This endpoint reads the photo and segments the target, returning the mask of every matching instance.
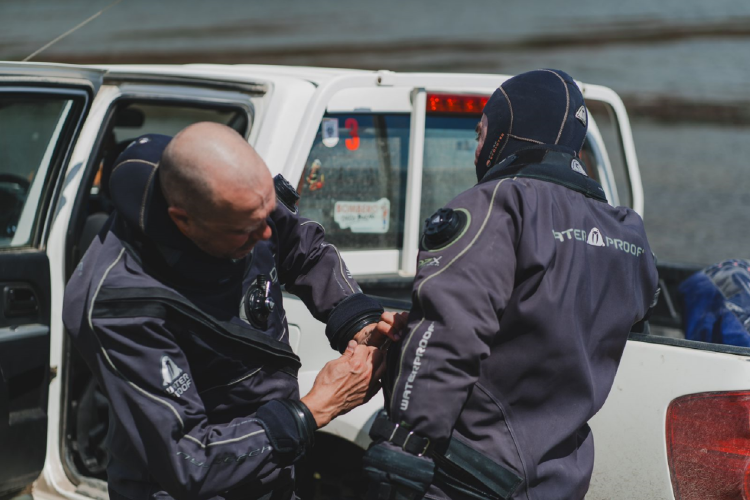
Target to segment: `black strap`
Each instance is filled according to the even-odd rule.
[[[296,205],[300,198],[299,193],[294,188],[281,174],[277,174],[273,179],[277,196],[277,200],[291,212],[295,214],[299,212]]]
[[[402,448],[404,451],[420,457],[431,451],[431,443],[429,439],[415,434],[405,426],[394,423],[389,420],[385,412],[381,412],[374,422],[370,431],[370,437],[374,440],[384,440]]]
[[[419,456],[428,454],[437,464],[436,481],[439,479],[441,483],[469,498],[509,499],[522,483],[523,479],[514,472],[499,464],[455,438],[451,438],[447,451],[443,454],[434,452],[432,444],[428,438],[416,435],[405,426],[391,422],[383,410],[375,420],[370,431],[370,437],[374,440],[385,440],[412,454]]]
[[[433,454],[433,458],[438,466],[436,474],[436,482],[442,483],[465,494],[471,498],[510,499],[524,480],[514,472],[499,464],[455,438],[452,438],[447,451],[444,455]]]
[[[580,164],[581,160],[570,153],[546,146],[535,146],[517,152],[491,168],[482,179],[480,183],[506,178],[520,177],[540,180],[557,184],[581,193],[586,196],[606,203],[607,201],[604,191],[600,184],[587,176],[572,170],[571,165],[574,160]]]

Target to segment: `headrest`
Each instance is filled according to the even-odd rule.
[[[182,235],[169,218],[167,210],[168,205],[162,193],[159,181],[158,166],[163,152],[170,141],[172,137],[156,134],[149,134],[137,138],[117,157],[109,177],[109,188],[110,196],[115,207],[132,228],[136,229],[155,241],[166,243]]]
[[[578,155],[586,136],[588,117],[583,97],[580,90],[572,78],[564,72],[551,69],[540,69],[518,75],[504,82],[491,97],[482,112],[487,116],[487,135],[477,162],[477,177],[479,181],[491,167],[521,149],[537,144],[565,147],[572,155]]]

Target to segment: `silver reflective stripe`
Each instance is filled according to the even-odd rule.
[[[168,407],[179,421],[181,429],[184,431],[184,423],[181,417],[175,408],[168,402],[151,394],[138,386],[122,374],[116,367],[101,343],[93,326],[92,318],[94,306],[98,295],[109,273],[121,259],[125,251],[124,247],[120,252],[115,260],[105,271],[96,289],[91,301],[88,317],[89,326],[95,339],[97,340],[99,347],[107,362],[115,373],[124,380],[132,387],[149,398],[158,402]],[[186,435],[189,438],[196,440]]]
[[[326,243],[321,244],[324,246],[332,247],[336,253],[338,257],[340,265],[340,273],[342,277],[349,287],[353,294],[357,293],[354,289],[351,284],[348,280],[344,272],[344,264],[340,254],[338,250],[334,245]]]
[[[327,243],[323,243],[322,246],[329,246],[333,248],[336,252],[339,260],[340,266],[340,270],[342,277],[349,287],[352,293],[358,293],[354,289],[346,276],[344,272],[344,264],[340,254],[338,250],[334,245]],[[325,229],[323,225],[316,221],[309,220],[304,222],[299,225],[302,226],[309,224],[315,224],[321,227],[325,233]]]
[[[316,221],[310,220],[303,222],[299,225],[302,226],[309,224],[315,224],[321,227],[325,233],[325,229],[323,225]]]
[[[434,274],[430,275],[421,282],[417,290],[417,300],[424,311],[421,302],[421,292],[422,288],[429,280],[438,276],[444,272],[467,252],[472,248],[483,232],[489,220],[494,204],[496,194],[501,184],[508,179],[502,179],[497,184],[494,190],[489,204],[487,213],[477,233],[468,245],[444,267]],[[415,333],[427,318],[423,315],[418,323],[409,334],[403,345],[402,354],[408,352],[408,346]],[[399,371],[393,387],[395,391],[399,384],[402,374],[403,364],[399,359]],[[399,399],[393,396],[391,404],[392,411],[394,402]]]
[[[115,260],[105,271],[96,289],[91,301],[88,316],[88,322],[92,333],[97,342],[102,353],[112,370],[130,386],[143,395],[169,408],[179,422],[183,437],[195,443],[203,449],[208,447],[240,441],[255,435],[265,432],[263,429],[255,431],[241,437],[205,444],[196,438],[185,433],[184,422],[175,407],[168,401],[158,397],[148,392],[131,381],[121,372],[116,367],[101,343],[93,326],[92,318],[95,301],[109,273],[117,264],[121,259],[125,251],[124,247],[120,252]]]
[[[540,70],[545,71],[553,74],[558,77],[561,81],[563,85],[566,92],[566,109],[558,135],[554,144],[558,144],[559,140],[560,140],[569,111],[570,105],[570,97],[568,88],[566,83],[564,79],[556,72],[551,70],[545,69]]]
[[[215,389],[229,386],[234,385],[247,379],[255,375],[260,372],[263,367],[262,366],[251,372],[235,380],[227,383],[214,386],[199,392],[199,394],[204,394]]]
[[[218,445],[222,444],[226,444],[240,441],[245,439],[265,432],[262,428],[261,430],[255,431],[243,436],[236,438],[226,440],[222,441],[217,441],[209,444],[204,447],[209,447]]]

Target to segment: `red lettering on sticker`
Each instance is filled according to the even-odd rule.
[[[345,140],[345,144],[347,149],[353,151],[358,150],[360,143],[360,139],[358,133],[358,123],[356,119],[352,118],[347,118],[345,122],[345,127],[350,130],[350,138]]]

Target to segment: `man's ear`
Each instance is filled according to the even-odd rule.
[[[181,208],[173,206],[169,206],[168,209],[168,213],[170,217],[177,227],[184,235],[189,237],[191,230],[191,222],[190,218],[185,210]]]

